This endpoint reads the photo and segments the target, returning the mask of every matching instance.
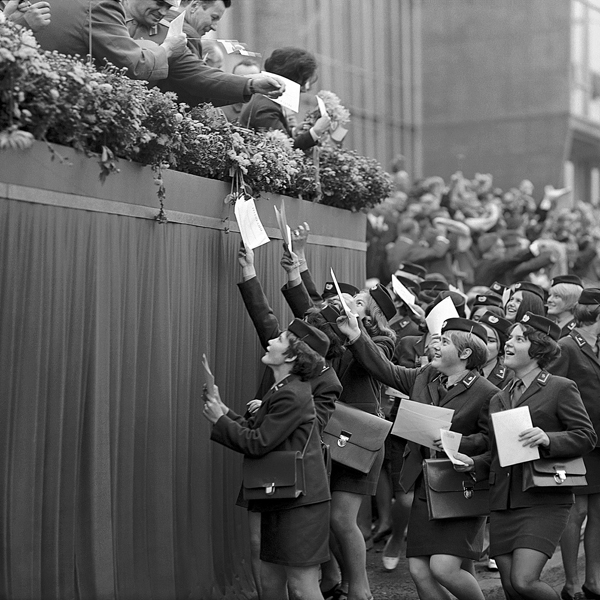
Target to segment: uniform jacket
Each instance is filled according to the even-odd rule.
[[[395,349],[394,356],[396,364],[410,368],[425,366],[429,363],[426,359],[426,336],[418,334],[416,335],[408,336],[401,338]]]
[[[523,393],[515,406],[529,406],[533,426],[541,428],[550,438],[549,448],[539,447],[540,458],[569,458],[582,456],[592,450],[597,438],[576,386],[573,381],[541,371],[537,378]],[[493,433],[493,420],[490,418],[490,449],[483,456],[475,457],[475,470],[479,480],[485,475],[486,466],[489,465],[490,498],[490,510],[501,510],[551,504],[569,504],[573,502],[572,488],[559,488],[555,491],[522,491],[523,465],[519,464],[507,467],[500,467],[495,439]],[[489,409],[491,414],[512,408],[509,389],[504,389],[496,394],[490,403]]]
[[[294,137],[290,128],[287,120],[280,105],[263,95],[255,94],[248,104],[243,108],[239,118],[239,124],[243,126],[259,131],[264,130],[281,130],[294,140],[294,147],[303,150],[313,147],[317,143],[313,138],[309,131],[305,131]]]
[[[192,106],[205,102],[211,102],[215,107],[250,100],[250,95],[248,89],[248,78],[241,76],[225,73],[220,70],[209,67],[193,53],[187,47],[183,54],[169,58],[169,76],[157,84],[163,92],[174,92],[180,101]],[[155,26],[151,28],[139,23],[128,15],[127,20],[128,31],[133,39],[142,40],[159,44],[165,39],[168,29],[168,22],[162,21]]]
[[[227,415],[222,416],[213,426],[211,439],[227,447],[248,457],[257,458],[265,455],[272,451],[302,451],[310,432],[311,436],[304,457],[304,469],[306,480],[306,494],[295,499],[267,500],[256,500],[249,503],[250,510],[262,512],[288,509],[330,500],[329,486],[321,449],[320,438],[316,427],[311,428],[316,416],[309,382],[302,382],[296,375],[290,375],[271,389],[265,396],[262,404],[254,416],[246,420],[230,410]]]
[[[442,399],[438,391],[440,373],[431,366],[413,369],[395,365],[388,360],[382,359],[373,342],[363,333],[349,348],[356,359],[376,378],[386,384],[408,395],[411,400],[454,409],[451,430],[463,434],[459,451],[466,454],[479,453],[487,448],[488,418],[488,408],[490,400],[499,391],[496,387],[474,371],[470,371],[460,382],[450,388]],[[408,441],[400,479],[403,488],[406,492],[412,487],[422,472],[422,460],[429,457],[429,449]]]
[[[104,59],[120,68],[126,68],[128,76],[135,79],[154,81],[166,78],[169,72],[169,67],[166,51],[155,44],[140,45],[132,39],[126,26],[124,9],[120,0],[51,0],[51,23],[36,33],[35,37],[44,50],[55,51],[69,55],[76,55],[84,58],[89,52],[89,28],[90,16],[87,10],[91,9],[92,35],[92,55],[98,65],[102,65]]]
[[[269,340],[278,337],[281,333],[278,321],[269,305],[259,280],[255,277],[249,280],[238,284],[242,297],[259,337],[262,346],[266,348]],[[331,416],[335,407],[335,401],[339,398],[342,391],[342,386],[334,370],[329,366],[325,366],[324,370],[316,377],[308,382],[311,386],[318,422],[318,429],[320,434]],[[268,368],[266,372],[267,377],[263,377],[259,397],[264,395],[262,390],[266,391],[273,382],[272,370]]]
[[[563,338],[569,335],[576,327],[576,323],[575,319],[570,320],[565,326],[561,328],[560,338]]]
[[[548,369],[552,374],[568,378],[576,383],[584,405],[597,434],[600,434],[600,361],[596,356],[594,350],[575,328],[568,336],[560,339],[561,355]]]
[[[508,368],[499,361],[496,364],[496,365],[487,378],[490,382],[494,384],[498,389],[503,389],[510,386],[514,380],[515,376],[514,371]]]
[[[394,364],[400,364],[401,356],[401,345],[400,343],[403,338],[411,336],[419,336],[419,327],[410,317],[406,316],[404,317],[400,317],[396,320],[392,320],[389,324],[391,329],[396,333],[396,339],[393,360]]]

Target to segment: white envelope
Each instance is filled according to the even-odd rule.
[[[413,313],[418,314],[414,306],[416,302],[416,298],[397,278],[393,273],[391,278],[393,290],[400,298],[409,308]]]
[[[277,98],[271,98],[272,101],[291,110],[296,113],[299,111],[300,95],[301,86],[297,83],[282,76],[263,71],[262,75],[270,76],[285,83],[285,90],[282,95]]]
[[[253,249],[269,242],[269,238],[260,220],[253,197],[246,200],[241,196],[235,201],[234,212],[245,248],[249,249]]]
[[[457,458],[456,459],[456,454],[459,450],[460,444],[462,437],[461,433],[441,429],[440,432],[442,446],[446,454],[453,464],[462,465],[467,464]]]
[[[493,413],[491,415],[499,458],[500,466],[503,467],[526,462],[540,458],[538,447],[524,447],[521,441],[518,440],[519,434],[525,430],[532,428],[531,414],[527,405],[512,409]]]
[[[440,439],[440,429],[450,429],[450,422],[430,417],[403,407],[405,401],[401,401],[397,416],[391,431],[392,434],[433,449],[435,449],[434,440]]]
[[[402,400],[401,404],[404,408],[423,415],[451,423],[455,411],[452,409],[414,401],[408,399]]]

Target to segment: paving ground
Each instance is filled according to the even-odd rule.
[[[381,561],[383,542],[376,544],[374,548],[367,553],[367,562],[370,584],[375,600],[418,600],[418,596],[409,574],[405,558],[401,558],[399,565],[394,572],[387,572],[383,569]],[[476,563],[477,577],[487,600],[505,600],[500,583],[500,578],[497,571],[487,571],[487,562]],[[564,583],[564,577],[561,560],[560,552],[559,549],[545,567],[542,578],[559,593]],[[580,572],[583,573],[583,555],[580,553]]]

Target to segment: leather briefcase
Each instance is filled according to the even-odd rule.
[[[489,515],[489,480],[474,482],[469,473],[456,472],[450,459],[425,459],[423,463],[423,470],[429,516],[429,520],[460,518],[481,517]]]
[[[244,457],[243,466],[243,499],[248,500],[255,500],[296,498],[306,493],[306,483],[304,465],[304,455],[314,429],[314,419],[309,434],[302,452],[298,451],[272,451],[259,458]]]
[[[585,464],[582,457],[568,459],[552,458],[540,459],[528,462],[523,464],[523,491],[539,488],[554,488],[557,490],[560,488],[567,488],[587,485]]]
[[[334,411],[323,432],[322,437],[324,443],[329,445],[332,460],[363,473],[368,473],[373,465],[378,453],[381,449],[393,424],[378,416],[370,414],[341,402],[336,402]]]

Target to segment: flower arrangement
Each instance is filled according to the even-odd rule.
[[[246,191],[257,197],[263,192],[279,193],[324,203],[354,211],[373,206],[392,193],[391,180],[375,160],[336,148],[321,148],[318,168],[320,180],[315,179],[317,168],[310,157],[292,147],[291,140],[281,132],[257,132],[230,124],[221,111],[208,104],[190,109],[187,105],[178,103],[174,94],[165,94],[143,82],[130,79],[114,66],[99,69],[76,58],[42,51],[28,31],[6,21],[0,16],[0,148],[26,148],[34,139],[73,147],[89,155],[99,156],[101,179],[118,170],[118,159],[132,160],[153,166],[161,207],[166,194],[161,175],[162,168],[168,168],[205,177],[241,182]],[[349,113],[332,92],[319,92],[331,117],[341,124],[349,121]]]

